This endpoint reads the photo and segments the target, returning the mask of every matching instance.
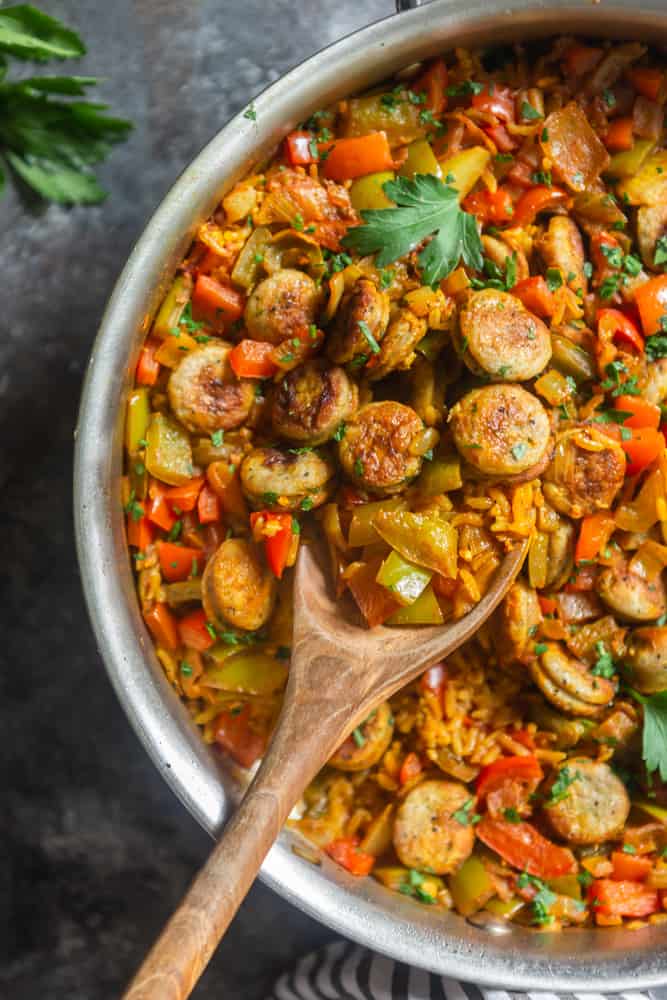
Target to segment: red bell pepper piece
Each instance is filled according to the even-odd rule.
[[[491,115],[504,122],[513,122],[515,117],[515,102],[511,90],[495,83],[486,86],[478,93],[473,95],[471,102],[473,108]]]
[[[659,430],[649,427],[640,427],[638,428],[629,428],[631,437],[625,440],[621,439],[621,446],[625,452],[628,463],[626,470],[626,476],[634,476],[651,463],[661,454],[665,446],[665,439]]]
[[[615,527],[614,517],[607,513],[599,512],[582,518],[580,531],[575,550],[575,562],[579,563],[595,559],[598,555],[602,547],[609,539]]]
[[[664,75],[662,71],[658,69],[647,67],[636,67],[629,70],[627,74],[634,88],[643,96],[652,101],[657,101],[661,95],[664,81]]]
[[[661,275],[650,279],[637,287],[634,296],[635,302],[639,310],[644,336],[648,337],[662,331],[662,319],[667,313],[667,275]]]
[[[163,486],[157,480],[151,479],[149,486],[149,497],[146,512],[150,521],[168,533],[176,525],[177,518],[170,508],[167,502],[166,497],[167,488]]]
[[[136,380],[138,384],[150,386],[155,385],[159,376],[160,368],[160,364],[155,358],[155,354],[161,345],[161,342],[156,338],[148,338],[141,350],[137,364],[136,371]]]
[[[293,531],[293,518],[291,514],[265,511],[251,513],[250,522],[254,537],[260,537],[264,539],[265,553],[268,565],[274,575],[280,580],[285,568],[292,543]]]
[[[200,549],[184,546],[169,542],[162,541],[157,543],[158,553],[162,575],[168,582],[182,581],[197,575],[202,569],[203,555]]]
[[[589,886],[588,899],[595,913],[605,916],[630,917],[639,918],[648,916],[661,908],[657,890],[651,889],[635,881],[616,881],[609,879],[597,879]]]
[[[271,378],[279,369],[274,360],[274,345],[266,342],[262,342],[249,339],[242,339],[233,349],[230,354],[230,362],[233,372],[240,378]]]
[[[543,772],[538,760],[532,755],[516,755],[518,756],[502,757],[483,768],[476,781],[476,791],[480,804],[492,793],[509,784],[523,786],[529,794],[533,792],[543,778]]]
[[[197,278],[194,288],[192,298],[193,315],[198,319],[206,320],[218,329],[241,318],[245,305],[245,298],[243,294],[229,284],[220,282],[207,275],[200,274]]]
[[[575,43],[565,53],[563,59],[565,69],[568,75],[576,77],[581,76],[591,71],[597,64],[600,60],[604,51],[600,48],[584,45],[585,44]]]
[[[221,517],[221,503],[219,497],[206,482],[202,488],[197,503],[197,511],[199,522],[203,525],[218,522]]]
[[[613,879],[616,881],[632,881],[641,882],[645,880],[653,868],[653,864],[649,858],[631,855],[621,850],[612,852],[611,859],[613,867]]]
[[[531,824],[526,822],[516,823],[498,819],[494,819],[486,815],[475,828],[476,836],[487,846],[496,852],[513,867],[543,879],[553,878],[576,871],[577,863],[571,851],[554,843],[546,838]]]
[[[343,837],[333,840],[326,848],[327,854],[338,864],[354,875],[360,876],[369,874],[375,862],[375,857],[367,852],[359,851],[359,838],[351,837]]]
[[[423,769],[421,761],[417,754],[413,752],[409,752],[403,761],[399,773],[399,781],[402,786],[419,775]]]
[[[176,513],[194,510],[197,503],[198,496],[205,481],[204,477],[196,477],[183,485],[168,488],[165,493],[165,499]]]
[[[340,139],[320,146],[329,152],[320,171],[325,178],[336,181],[342,181],[359,177],[369,174],[393,169],[394,162],[385,131],[379,131],[362,136]]]
[[[176,621],[166,604],[162,603],[157,603],[143,613],[144,620],[157,645],[170,650],[177,650],[180,646],[180,641]]]
[[[289,134],[285,140],[285,151],[288,162],[293,166],[304,166],[309,165],[318,161],[319,155],[315,141],[311,133],[307,131],[298,130]]]
[[[553,293],[549,288],[543,276],[534,276],[519,281],[511,290],[512,294],[518,297],[528,310],[541,317],[549,318],[554,315],[556,308],[556,301]]]
[[[537,186],[523,194],[515,206],[513,225],[523,227],[532,223],[537,215],[544,210],[562,205],[569,200],[565,191],[557,187]]]
[[[177,629],[182,644],[203,653],[212,646],[215,641],[207,629],[207,616],[203,609],[197,609],[177,621]]]
[[[424,72],[413,82],[410,89],[417,94],[425,93],[425,107],[435,115],[439,115],[446,109],[447,103],[446,89],[449,75],[443,58],[438,58],[431,63]]]
[[[644,342],[640,333],[635,324],[625,313],[618,309],[607,308],[598,310],[597,320],[598,336],[602,346],[613,340],[614,343],[621,344],[625,349],[629,348],[639,353],[644,350]]]
[[[616,151],[623,151],[631,149],[634,143],[633,128],[633,119],[630,117],[619,117],[610,122],[606,133],[603,137],[604,144],[609,150]]]
[[[498,187],[496,191],[481,190],[468,195],[463,202],[463,206],[466,211],[478,217],[484,223],[503,224],[513,220],[514,208],[510,192],[506,188]]]
[[[128,544],[143,552],[153,540],[153,527],[150,521],[145,515],[136,519],[130,514],[127,519],[127,534]]]
[[[250,708],[246,703],[240,712],[224,711],[216,718],[214,725],[214,738],[218,745],[230,755],[241,767],[250,768],[264,753],[266,746],[266,736],[252,727]]]

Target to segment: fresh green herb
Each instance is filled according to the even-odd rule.
[[[364,467],[360,459],[357,458],[354,463],[354,471],[357,476],[362,477],[364,473]]]
[[[399,892],[405,895],[413,896],[423,903],[432,904],[436,902],[435,897],[424,891],[422,887],[426,876],[416,870],[412,869],[408,871],[406,878],[399,887]]]
[[[559,268],[552,268],[547,268],[546,275],[546,280],[549,291],[553,292],[559,289],[563,284],[563,280],[561,272]]]
[[[536,892],[531,901],[531,907],[533,918],[533,923],[539,925],[550,924],[553,920],[553,916],[549,914],[548,909],[555,903],[557,898],[556,894],[551,891],[541,879],[530,875],[526,872],[522,872],[517,880],[517,886],[524,889],[529,887],[534,888]]]
[[[358,727],[353,730],[352,736],[355,743],[358,748],[360,748],[364,746],[366,742],[366,739],[363,734],[361,729]]]
[[[262,498],[263,502],[270,506],[272,506],[276,504],[278,500],[278,493],[271,491],[267,491],[262,494]]]
[[[352,263],[352,259],[347,253],[341,253],[339,254],[332,254],[328,261],[330,271],[336,273],[341,271]]]
[[[521,105],[520,111],[521,117],[528,121],[540,119],[544,116],[530,104],[524,100]]]
[[[292,227],[297,231],[303,231],[304,227],[304,223],[302,215],[298,212],[294,217],[292,221]]]
[[[480,815],[471,812],[474,806],[474,798],[469,798],[459,809],[452,814],[452,818],[464,826],[474,825],[480,821],[481,817]]]
[[[362,320],[358,320],[358,326],[361,332],[368,343],[373,354],[377,354],[380,353],[380,347],[372,333],[367,323]]]
[[[341,422],[338,427],[333,437],[335,441],[340,442],[344,438],[346,431],[346,426],[345,422]]]
[[[522,822],[522,818],[515,807],[509,807],[504,810],[503,815],[505,819],[509,822],[514,823],[518,823]]]
[[[191,676],[193,672],[192,667],[185,661],[180,662],[180,672],[185,676]]]
[[[368,361],[368,356],[365,354],[361,354],[354,357],[350,363],[351,368],[359,368],[364,366]]]
[[[613,274],[606,277],[599,286],[599,295],[601,299],[606,300],[611,298],[617,291],[619,287],[621,279],[621,276],[617,274]]]
[[[0,82],[0,160],[18,179],[45,199],[64,204],[92,204],[102,202],[107,193],[100,187],[91,168],[107,156],[113,144],[124,140],[133,126],[129,121],[106,116],[106,105],[68,98],[82,98],[98,81],[95,77],[73,76],[38,76]],[[57,20],[26,4],[0,9],[0,81],[4,75],[7,55],[23,61],[46,62],[53,59],[63,60],[82,56],[86,50],[80,37]],[[0,168],[0,194],[3,188],[4,174]]]
[[[434,456],[433,452],[433,448],[431,448],[424,452],[422,457],[426,461],[432,461]]]
[[[484,88],[483,84],[472,81],[465,81],[457,85],[451,85],[446,88],[446,94],[449,96],[457,97],[480,94]]]
[[[544,804],[547,808],[556,804],[568,797],[570,786],[577,780],[581,779],[581,774],[579,771],[571,772],[567,765],[560,769],[556,778],[551,787],[549,795]]]
[[[207,344],[212,338],[208,335],[198,335],[194,338],[198,344]]]
[[[630,411],[626,411],[611,409],[613,410],[597,410],[592,419],[594,422],[606,424],[622,424],[633,415]]]
[[[305,512],[310,511],[313,506],[313,499],[306,497],[301,501],[300,505],[300,509]]]
[[[308,143],[308,147],[310,155],[316,162],[319,158],[319,151],[317,141],[315,138],[311,138]]]
[[[516,252],[505,259],[504,274],[496,263],[488,257],[483,257],[483,270],[485,275],[485,279],[471,278],[471,284],[474,289],[481,289],[490,288],[503,291],[508,291],[516,284],[517,268]]]
[[[656,334],[648,337],[645,342],[645,352],[648,359],[653,361],[667,356],[667,335]]]
[[[494,156],[494,160],[499,163],[508,163],[514,161],[514,156],[509,153],[498,153]]]
[[[548,651],[548,645],[544,643],[537,643],[534,647],[534,651],[537,656],[541,655]]]
[[[219,447],[223,444],[224,438],[224,430],[217,430],[211,434],[211,441],[214,447]]]
[[[657,266],[667,264],[667,235],[662,235],[657,239],[654,256],[654,264]]]
[[[257,114],[254,105],[252,101],[248,108],[243,112],[243,117],[254,122],[255,122],[257,118]]]
[[[603,100],[608,108],[613,108],[616,104],[616,100],[615,96],[612,91],[607,88],[605,88],[602,93]]]
[[[134,521],[139,521],[144,513],[144,508],[136,499],[136,494],[133,489],[130,493],[128,501],[124,508],[125,513],[129,514]]]
[[[520,461],[525,455],[527,451],[527,446],[525,442],[519,442],[511,448],[511,452],[512,456],[516,461]]]
[[[169,541],[176,541],[180,536],[182,529],[182,520],[177,520],[172,527],[169,532],[167,537]]]
[[[577,880],[582,887],[586,888],[590,886],[594,880],[592,874],[588,870],[584,869],[577,874]]]
[[[394,280],[395,273],[393,269],[389,268],[385,268],[381,270],[379,275],[380,279],[380,285],[382,289],[386,289],[390,287]]]
[[[580,172],[576,172],[573,176],[573,183],[577,185],[582,185],[584,182],[584,175]]]
[[[439,121],[435,117],[432,111],[425,108],[419,111],[419,120],[421,124],[428,125],[439,126]]]
[[[583,267],[583,271],[585,276],[589,279],[593,276],[593,266],[591,261],[585,261]]]
[[[301,529],[300,523],[297,518],[293,515],[291,522],[291,527],[292,535],[300,535]]]
[[[542,129],[541,136],[541,142],[548,142],[549,140],[549,133],[547,128],[546,127]]]
[[[630,693],[643,707],[643,716],[642,755],[648,772],[651,773],[657,770],[662,781],[667,781],[667,689],[649,696],[645,696],[630,688]]]
[[[210,622],[206,622],[205,627],[208,633],[213,640],[217,639],[217,633],[214,625]]]
[[[642,271],[642,264],[640,259],[633,255],[626,255],[623,260],[623,270],[632,277],[636,277]]]
[[[625,842],[622,846],[622,851],[629,855],[637,855],[637,850],[635,846]]]
[[[536,171],[531,176],[533,183],[550,187],[552,186],[552,178],[551,171]]]
[[[598,641],[595,646],[597,657],[596,661],[591,670],[591,673],[596,676],[600,676],[608,679],[614,676],[616,671],[611,653],[606,648],[602,641]]]
[[[389,198],[397,204],[395,208],[362,211],[363,225],[350,229],[342,241],[347,248],[361,255],[377,253],[377,265],[381,268],[407,254],[429,236],[434,236],[419,253],[418,260],[424,283],[433,286],[453,271],[461,258],[471,269],[482,270],[481,242],[475,217],[460,209],[457,191],[432,175],[418,175],[412,180],[399,177],[384,184],[383,189]]]

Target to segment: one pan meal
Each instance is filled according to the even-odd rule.
[[[665,64],[643,44],[558,39],[524,46],[455,52],[408,70],[369,92],[315,111],[270,157],[230,190],[209,220],[200,225],[141,349],[128,405],[123,499],[141,609],[162,666],[207,739],[246,769],[261,757],[278,713],[290,661],[291,573],[299,545],[318,535],[329,547],[333,585],[369,627],[437,624],[463,616],[480,600],[508,548],[529,537],[527,564],[494,617],[468,644],[379,707],[345,741],[306,792],[290,824],[353,875],[368,875],[423,904],[469,915],[479,911],[550,931],[573,925],[640,927],[667,919],[667,459],[667,165]]]

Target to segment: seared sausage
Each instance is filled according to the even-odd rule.
[[[419,453],[419,443],[424,433],[423,423],[413,409],[397,402],[385,401],[364,405],[347,425],[344,436],[339,444],[339,460],[345,476],[370,491],[381,495],[400,492],[421,470],[422,458]]]
[[[550,220],[548,227],[541,239],[536,244],[538,250],[547,267],[560,270],[563,281],[576,293],[587,294],[588,284],[584,268],[586,258],[582,238],[576,223],[566,215],[554,215]]]
[[[624,480],[626,463],[625,454],[620,443],[594,426],[587,425],[572,428],[558,434],[551,463],[544,475],[544,494],[551,505],[560,512],[574,518],[580,518],[598,511],[610,508]]]
[[[658,240],[664,235],[667,228],[667,205],[663,203],[652,205],[644,205],[639,208],[637,214],[637,240],[644,265],[651,270],[661,270],[655,263],[656,245]]]
[[[207,617],[217,628],[224,629],[230,625],[243,630],[254,631],[262,627],[270,617],[274,606],[276,594],[276,580],[262,561],[260,550],[252,543],[243,539],[231,538],[222,543],[206,565],[202,579],[202,600]]]
[[[517,579],[509,589],[496,614],[495,627],[492,631],[496,651],[502,660],[522,662],[534,658],[535,633],[542,619],[537,593],[524,579]]]
[[[384,337],[389,320],[389,299],[387,294],[379,290],[373,282],[366,278],[360,278],[349,292],[345,293],[340,303],[327,337],[327,354],[332,361],[338,364],[346,364],[370,358],[373,352],[372,340],[379,345]]]
[[[544,587],[557,589],[565,583],[571,574],[574,559],[575,527],[569,519],[559,518],[559,522],[555,530],[548,534],[548,550],[547,573]]]
[[[397,812],[393,835],[394,848],[401,862],[409,868],[428,871],[440,875],[455,872],[472,852],[474,841],[474,831],[469,813],[474,812],[472,795],[463,784],[453,781],[427,780],[416,786],[406,797]],[[455,814],[468,820],[464,823],[455,818]]]
[[[538,399],[520,386],[499,384],[473,390],[465,395],[451,410],[449,419],[455,444],[458,450],[468,463],[484,476],[512,476],[523,473],[540,463],[548,453],[550,441],[550,428],[548,415]]]
[[[380,352],[370,359],[371,363],[367,369],[369,381],[377,381],[396,369],[402,369],[409,368],[414,358],[414,348],[424,336],[427,330],[427,323],[425,319],[417,317],[410,309],[400,309],[390,323],[380,344]]]
[[[334,484],[335,466],[329,457],[316,451],[292,452],[266,447],[252,449],[244,458],[240,470],[242,490],[253,508],[283,511],[293,511],[299,509],[313,509],[324,503],[330,494]]]
[[[247,417],[255,399],[255,382],[236,379],[228,360],[232,347],[225,343],[213,343],[187,354],[170,376],[168,384],[169,403],[178,420],[191,431],[210,434],[218,430],[227,430],[239,427]]]
[[[310,276],[299,270],[286,268],[277,271],[259,283],[254,289],[247,302],[245,312],[245,323],[249,336],[255,340],[278,344],[291,337],[299,336],[308,330],[309,326],[314,323],[319,299],[318,289]]]
[[[634,622],[650,622],[662,616],[667,610],[667,598],[664,582],[661,576],[653,580],[648,580],[631,570],[627,561],[620,562],[601,571],[597,581],[597,590],[602,600],[613,613],[623,620]]]
[[[657,404],[664,402],[667,397],[667,358],[661,358],[647,365],[646,381],[641,394],[650,402]]]
[[[548,329],[542,320],[528,311],[519,299],[506,292],[492,289],[485,289],[471,294],[460,313],[460,349],[464,362],[473,373],[489,375],[494,381],[517,382],[533,378],[545,368],[551,357],[551,341]]]
[[[648,626],[634,629],[630,634],[625,656],[624,663],[629,669],[629,682],[643,694],[653,694],[667,689],[667,626]]]
[[[330,759],[328,764],[340,770],[351,772],[364,770],[373,766],[381,759],[391,742],[394,730],[394,721],[388,702],[383,702],[344,742]]]
[[[564,795],[554,804],[545,806],[544,813],[557,835],[574,844],[585,845],[602,843],[620,836],[630,811],[630,802],[625,786],[606,763],[595,761],[583,757],[570,759],[560,766],[550,785],[559,780],[559,787],[563,786]]]
[[[294,442],[312,445],[320,444],[332,438],[342,423],[350,418],[356,409],[358,400],[358,389],[341,367],[328,365],[324,360],[307,362],[289,372],[273,390],[270,414],[272,426],[280,436]]]
[[[505,271],[509,260],[514,256],[516,263],[516,280],[520,281],[529,277],[530,273],[525,253],[520,249],[514,249],[502,240],[495,237],[483,234],[481,240],[484,256],[490,259],[501,271]]]

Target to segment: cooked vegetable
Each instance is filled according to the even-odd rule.
[[[480,840],[499,855],[512,866],[531,875],[541,878],[552,878],[570,873],[576,870],[576,861],[571,851],[556,844],[546,838],[530,823],[495,819],[485,815],[477,826],[476,833]]]
[[[146,467],[151,474],[166,483],[178,486],[183,484],[191,478],[193,473],[192,454],[189,438],[181,426],[168,416],[154,412],[146,434]]]
[[[448,522],[429,515],[424,515],[398,510],[390,511],[385,508],[380,510],[372,521],[372,526],[381,537],[407,560],[432,570],[446,577],[455,578],[457,569],[457,548],[458,534],[456,529]]]

